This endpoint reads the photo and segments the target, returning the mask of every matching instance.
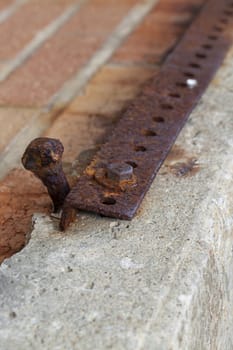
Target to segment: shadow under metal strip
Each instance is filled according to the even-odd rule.
[[[94,212],[107,216],[122,219],[132,219],[159,169],[190,114],[204,92],[224,58],[226,53],[232,42],[232,36],[233,0],[209,0],[173,52],[168,58],[155,78],[149,81],[138,98],[134,100],[120,120],[107,143],[104,144],[66,199],[60,226],[64,230],[74,216],[75,211],[79,209]],[[128,181],[123,180],[117,183],[108,177],[106,168],[112,163],[133,165],[133,177]]]

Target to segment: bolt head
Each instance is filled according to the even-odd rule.
[[[111,180],[116,182],[127,181],[131,180],[133,175],[133,168],[131,165],[124,163],[112,163],[107,166],[107,177]]]

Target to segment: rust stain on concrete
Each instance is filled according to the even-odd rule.
[[[1,203],[0,212],[0,224],[1,228],[0,235],[0,263],[6,258],[21,250],[29,240],[32,227],[32,217],[34,212],[48,213],[51,208],[51,203],[46,190],[39,181],[32,174],[20,169],[16,169],[11,171],[7,177],[2,181],[0,183],[0,199]]]
[[[198,165],[198,160],[196,156],[190,155],[183,149],[180,146],[174,145],[167,158],[165,164],[165,172],[163,172],[163,174],[168,172],[166,170],[174,175],[178,177],[186,177],[190,176],[190,177],[195,175],[199,172],[201,168],[199,164]]]

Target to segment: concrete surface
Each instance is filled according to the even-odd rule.
[[[232,117],[233,103],[233,82],[228,79],[226,87],[223,77],[232,76],[232,51],[183,130],[174,148],[150,189],[136,218],[131,222],[117,221],[83,213],[79,213],[78,220],[65,235],[57,231],[58,221],[42,214],[35,214],[31,241],[22,251],[4,262],[0,269],[0,350],[59,349],[69,349],[186,350],[233,350],[232,326],[233,286],[232,272],[233,268],[233,191],[232,182],[233,160],[233,121]],[[184,166],[189,164],[193,160],[191,168]]]

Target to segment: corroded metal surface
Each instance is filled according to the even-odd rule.
[[[233,0],[209,0],[204,7],[176,48],[166,61],[159,74],[147,84],[141,94],[129,107],[120,120],[109,140],[101,149],[83,175],[67,197],[65,203],[67,217],[67,210],[80,209],[95,212],[107,216],[123,219],[132,219],[160,167],[188,117],[202,95],[222,61],[231,43],[231,23],[233,16]],[[111,179],[106,179],[107,167],[112,163],[124,163],[133,166],[133,181],[124,180],[124,184],[119,183],[115,186]],[[61,228],[66,227],[68,223],[63,216]]]
[[[22,162],[24,167],[28,170],[34,173],[43,183],[47,188],[49,194],[53,202],[54,210],[56,212],[60,210],[63,204],[66,197],[70,190],[69,184],[63,171],[62,162],[62,156],[64,149],[63,145],[59,140],[45,137],[41,137],[33,140],[27,147],[22,158]]]

